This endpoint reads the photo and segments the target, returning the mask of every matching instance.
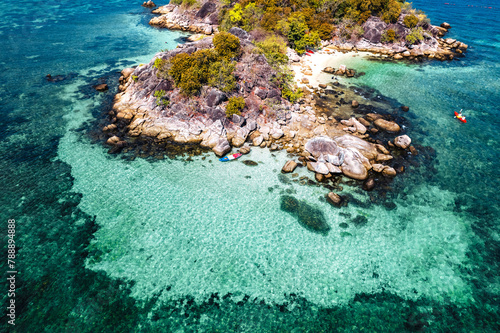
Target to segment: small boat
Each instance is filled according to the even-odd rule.
[[[462,122],[465,123],[467,122],[466,118],[462,114],[455,111],[454,114],[455,114],[455,118],[456,118]]]
[[[219,161],[224,162],[225,162],[229,161],[234,160],[242,156],[242,154],[241,153],[237,153],[235,154],[229,155],[219,159]]]
[[[314,51],[310,50],[305,51],[310,54],[314,54]]]

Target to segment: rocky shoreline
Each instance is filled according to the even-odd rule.
[[[434,26],[429,23],[423,26],[426,37],[419,43],[415,45],[408,45],[403,42],[393,43],[382,43],[383,32],[391,28],[400,35],[406,34],[411,30],[403,24],[404,18],[402,14],[396,23],[388,24],[377,17],[371,16],[362,26],[364,32],[362,36],[354,41],[344,41],[339,36],[335,36],[330,40],[323,41],[321,45],[331,51],[336,50],[344,52],[369,52],[375,55],[396,60],[414,60],[424,58],[442,60],[452,60],[464,54],[468,50],[468,45],[452,38],[443,38],[451,27],[448,23],[444,22],[439,26]],[[199,7],[191,8],[184,8],[178,5],[170,4],[157,8],[151,12],[161,15],[150,20],[149,24],[157,27],[191,32],[197,34],[209,35],[219,32],[218,24],[222,7],[219,2],[205,1]]]
[[[198,97],[186,97],[164,80],[157,77],[153,59],[149,64],[123,70],[120,80],[120,93],[115,96],[113,110],[109,112],[110,123],[103,128],[108,138],[106,143],[111,146],[110,152],[117,153],[135,140],[148,140],[157,146],[171,143],[195,145],[211,150],[218,156],[223,156],[236,147],[243,154],[249,153],[253,147],[268,148],[272,151],[283,149],[296,158],[287,162],[283,168],[283,173],[293,172],[296,166],[306,166],[313,174],[317,182],[339,181],[339,177],[343,175],[355,180],[364,181],[364,188],[369,191],[375,187],[375,177],[390,178],[405,170],[394,168],[394,156],[404,156],[417,154],[403,128],[392,120],[392,116],[371,112],[373,106],[361,104],[347,88],[331,85],[322,85],[309,92],[297,103],[293,104],[282,98],[279,89],[270,82],[273,72],[262,55],[246,52],[238,62],[236,74],[238,78],[238,93],[245,98],[246,106],[241,115],[234,115],[228,120],[224,112],[228,95],[216,89],[206,87]],[[168,59],[179,53],[191,53],[197,50],[211,47],[213,38],[209,37],[199,41],[182,45],[174,50],[157,54],[155,58]],[[159,106],[153,92],[164,89],[170,102],[168,107]],[[331,96],[338,104],[333,108],[321,108],[316,101],[326,95]],[[232,32],[238,35],[243,46],[251,50],[252,45],[245,31],[235,28]],[[376,137],[382,132],[393,139],[384,142]]]
[[[305,167],[313,173],[315,181],[332,190],[337,189],[343,175],[361,183],[364,190],[369,191],[405,171],[406,160],[419,155],[406,131],[406,126],[396,123],[395,118],[405,121],[403,116],[393,114],[408,111],[408,106],[388,113],[388,106],[362,98],[337,82],[310,82],[305,79],[307,68],[301,68],[302,78],[296,73],[296,80],[306,87],[303,97],[296,103],[291,103],[281,96],[281,89],[270,79],[276,74],[263,55],[252,51],[255,47],[249,34],[240,28],[232,28],[229,32],[238,37],[243,51],[236,65],[235,76],[237,80],[236,90],[227,94],[213,87],[204,86],[198,95],[187,97],[169,81],[159,77],[155,61],[159,59],[166,61],[181,53],[192,54],[199,50],[213,48],[213,36],[208,36],[197,41],[180,45],[174,50],[159,53],[147,64],[125,69],[121,72],[119,91],[114,100],[113,108],[109,113],[109,122],[103,129],[111,154],[126,150],[136,142],[145,142],[164,151],[170,145],[186,145],[195,154],[211,150],[218,156],[223,156],[235,149],[244,154],[250,153],[252,147],[286,150],[291,159],[285,162],[281,173],[293,173],[296,167]],[[160,7],[154,12],[164,15],[151,20],[149,24],[210,35],[217,32],[216,20],[220,8],[210,2],[206,2],[198,9],[187,12],[174,4]],[[424,57],[439,59],[451,59],[457,50],[467,50],[460,42],[444,42],[449,48],[443,48],[438,36],[430,42],[434,46],[415,54],[401,46],[388,48],[381,44],[364,41],[354,44],[340,44],[335,41],[325,43],[321,55],[330,56],[337,51],[368,51],[396,59]],[[227,118],[225,111],[230,96],[244,97],[245,106],[241,114]],[[344,204],[343,198],[332,192],[325,197],[333,205],[339,207]],[[299,56],[289,48],[290,64],[302,63],[308,56]],[[157,103],[159,90],[167,104]],[[354,76],[354,71],[343,69],[348,76]],[[334,69],[324,68],[325,73]],[[341,68],[333,73],[340,74]]]

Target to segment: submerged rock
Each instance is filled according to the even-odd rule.
[[[283,195],[280,200],[280,209],[292,215],[297,218],[300,224],[305,228],[311,231],[325,235],[329,232],[330,228],[321,210],[318,209],[308,204],[304,201],[298,201],[294,196]]]
[[[242,161],[242,163],[248,166],[257,166],[258,164],[257,162],[250,160],[246,160]]]

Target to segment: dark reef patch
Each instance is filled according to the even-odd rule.
[[[287,195],[283,195],[280,199],[280,209],[288,213],[297,218],[299,222],[302,226],[308,230],[325,235],[329,233],[330,227],[327,222],[321,210],[318,209],[308,204],[307,202],[299,200],[292,196]]]

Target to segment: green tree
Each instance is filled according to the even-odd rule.
[[[399,16],[401,12],[401,7],[400,3],[395,0],[390,0],[387,6],[387,8],[384,12],[382,16],[382,20],[383,20],[387,23],[395,23],[399,17]]]
[[[243,24],[243,29],[247,31],[250,31],[257,27],[263,15],[263,10],[255,5],[255,3],[250,3],[244,8],[242,16],[244,17],[242,18]]]
[[[214,36],[213,41],[215,48],[216,53],[221,57],[226,58],[233,58],[238,56],[240,49],[240,43],[239,38],[227,32],[220,32]]]

